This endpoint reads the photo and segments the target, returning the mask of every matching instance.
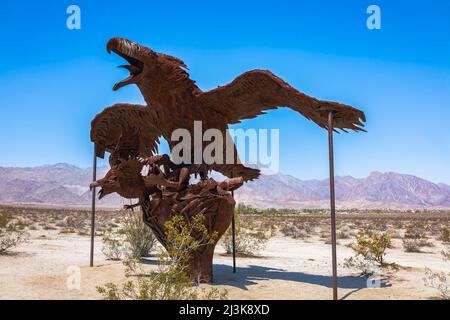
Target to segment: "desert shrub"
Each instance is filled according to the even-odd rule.
[[[306,237],[307,237],[308,234],[307,234],[306,230],[298,228],[298,227],[292,224],[290,224],[283,226],[280,230],[284,236],[289,237],[296,239],[302,239]]]
[[[405,251],[405,252],[414,253],[412,252],[420,253],[421,251],[421,240],[417,239],[403,239],[402,242],[403,247]]]
[[[82,236],[86,236],[90,234],[88,230],[86,229],[79,229],[77,232],[78,235]]]
[[[142,213],[138,212],[131,212],[129,210],[124,219],[122,228],[118,232],[124,236],[124,240],[127,245],[128,249],[128,257],[136,258],[137,257],[144,257],[149,255],[154,248],[157,242],[156,238],[150,228],[145,224],[143,220]]]
[[[425,275],[424,279],[425,285],[433,288],[437,289],[439,293],[441,298],[448,300],[450,299],[450,271],[449,273],[441,272],[433,272],[431,269],[427,268],[425,270]]]
[[[13,220],[12,215],[8,212],[2,211],[0,214],[0,255],[5,254],[11,249],[27,241],[30,235],[25,231],[26,225],[23,221],[19,220]]]
[[[337,238],[340,239],[349,239],[351,236],[351,231],[353,231],[349,226],[345,225],[340,228],[340,229],[337,233]]]
[[[160,252],[160,258],[164,261],[170,261],[173,266],[177,266],[183,268],[187,265],[192,256],[193,252],[197,251],[200,247],[212,244],[217,241],[217,233],[209,234],[208,230],[204,224],[205,218],[201,213],[191,218],[191,221],[187,222],[183,216],[179,215],[173,217],[164,224],[164,228],[167,240],[166,251]],[[191,236],[195,233],[195,237]]]
[[[445,243],[450,243],[450,230],[446,227],[445,227],[441,229],[441,233],[439,237],[439,241],[440,240]]]
[[[322,232],[322,228],[318,226],[313,227],[311,228],[311,232],[312,234],[316,234],[316,235],[321,233]]]
[[[356,239],[356,243],[348,246],[354,251],[354,256],[345,259],[344,266],[348,268],[355,268],[361,272],[361,274],[372,274],[375,268],[388,268],[396,269],[397,265],[393,263],[387,263],[384,258],[386,254],[386,250],[391,244],[391,235],[388,233],[374,232],[369,236],[362,230],[360,230]]]
[[[65,227],[58,233],[63,234],[68,234],[75,233],[77,232],[75,228],[73,227]]]
[[[45,230],[57,230],[57,228],[49,224],[45,223],[42,223],[40,224],[44,231]]]
[[[272,237],[276,236],[277,233],[277,229],[276,225],[272,223],[271,225],[270,223],[270,237]]]
[[[102,238],[103,246],[101,250],[107,260],[120,260],[122,259],[123,251],[123,238],[113,233],[106,233],[108,234],[104,234]]]
[[[413,224],[408,226],[405,233],[404,238],[409,239],[426,239],[426,235],[424,231],[421,226],[419,227],[415,224]]]
[[[13,221],[11,220],[9,224],[7,226],[7,230],[12,230],[10,231],[19,230],[24,230],[32,224],[26,219],[22,218],[18,218]]]
[[[237,255],[246,256],[253,256],[258,255],[260,251],[264,249],[268,241],[268,237],[263,230],[259,230],[250,223],[246,223],[246,228],[244,228],[240,216],[240,215],[237,211],[235,214],[235,250]],[[231,224],[225,233],[222,238],[221,243],[227,254],[231,254],[233,249],[232,233],[232,229]]]
[[[196,300],[227,299],[227,294],[226,290],[210,289],[200,289],[199,286],[194,286],[189,276],[186,272],[186,269],[194,251],[198,250],[200,246],[204,246],[216,241],[217,234],[209,234],[204,224],[204,216],[199,214],[187,223],[183,216],[174,216],[165,223],[165,227],[167,238],[167,251],[161,250],[158,254],[160,262],[158,270],[147,274],[142,269],[136,279],[128,280],[122,286],[112,283],[108,283],[103,286],[97,287],[97,291],[107,300],[122,300],[126,299],[139,300]],[[132,272],[136,274],[136,260],[129,260],[127,263]],[[196,234],[195,239],[191,234]]]
[[[64,226],[71,227],[76,227],[76,219],[72,216],[69,215],[69,216],[64,217],[62,223]]]
[[[449,261],[450,263],[450,245],[447,245],[446,248],[441,251],[441,254],[444,260],[445,261]]]
[[[437,289],[442,299],[450,300],[450,272],[433,272],[430,268],[425,268],[425,275],[424,279],[425,285],[433,288]],[[444,261],[450,262],[450,246],[447,246],[441,253]]]
[[[188,275],[178,269],[173,268],[165,271],[153,272],[147,275],[138,277],[137,280],[128,280],[121,286],[111,282],[107,283],[103,286],[98,286],[97,290],[105,300],[223,300],[227,299],[227,291],[215,288],[207,289],[201,289],[197,286],[194,286]]]
[[[358,233],[358,231],[354,229],[352,229],[349,231],[348,232],[349,237],[353,238],[357,238],[356,237]]]
[[[11,230],[0,229],[0,255],[6,253],[11,249],[27,241],[28,239],[28,233],[25,231],[21,230],[17,230],[9,231]]]
[[[394,229],[392,229],[388,231],[392,236],[393,239],[402,239],[403,237],[401,232]]]
[[[405,252],[421,252],[421,248],[433,246],[432,242],[429,242],[425,233],[422,228],[417,226],[417,225],[412,225],[408,226],[403,239],[402,242]]]
[[[102,251],[107,259],[116,260],[120,260],[124,256],[129,259],[144,257],[149,256],[154,249],[157,243],[156,238],[151,230],[144,222],[140,212],[135,212],[129,211],[125,213],[122,227],[116,231],[111,231],[103,233],[103,246]]]
[[[66,216],[60,221],[55,224],[58,227],[69,229],[69,228],[72,229],[80,228],[84,227],[84,222],[80,217],[73,214],[72,215],[68,215]]]
[[[404,227],[404,222],[401,220],[394,220],[393,223],[393,228],[397,229],[397,230],[405,228]]]
[[[265,220],[261,221],[260,228],[265,230],[269,230],[270,237],[274,237],[277,233],[278,229],[273,220],[271,219],[263,219]]]
[[[380,222],[375,223],[375,226],[374,226],[376,230],[380,231],[385,232],[388,228],[387,224],[384,222],[378,221]]]
[[[332,242],[331,236],[331,232],[328,230],[324,231],[323,230],[320,234],[320,238],[324,241],[325,244],[331,244]]]
[[[11,215],[7,212],[0,212],[0,228],[6,228],[11,219]]]

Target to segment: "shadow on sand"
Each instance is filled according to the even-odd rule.
[[[248,290],[247,286],[256,285],[256,281],[267,280],[285,280],[324,286],[328,288],[332,288],[332,277],[327,275],[317,275],[300,272],[291,272],[281,269],[252,265],[244,268],[240,267],[237,268],[236,273],[233,273],[232,266],[220,264],[214,264],[214,284],[221,285],[227,285],[236,287],[244,290]],[[356,289],[350,293],[352,293],[364,288],[368,288],[368,278],[365,276],[342,276],[338,278],[338,287],[345,289]],[[382,280],[380,284],[381,288],[389,287],[392,285],[385,280]]]

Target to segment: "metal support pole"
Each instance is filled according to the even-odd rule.
[[[235,210],[234,208],[232,219],[232,246],[233,264],[233,273],[236,273],[236,258],[235,241],[235,231],[236,233],[235,226]],[[234,189],[231,193],[234,200]],[[232,176],[233,177],[234,177],[233,173]]]
[[[96,190],[95,186],[92,190],[92,197],[91,218],[91,233],[90,254],[90,267],[93,267],[94,259],[94,248],[95,226],[95,210],[96,194]],[[94,147],[93,168],[93,182],[97,180],[96,177],[97,165],[96,146],[94,143]]]
[[[335,202],[335,192],[334,169],[333,141],[334,115],[334,111],[330,111],[328,117],[328,129],[329,151],[329,162],[330,196],[331,218],[331,230],[332,252],[332,260],[333,282],[333,300],[337,300],[337,269],[336,246],[336,225]]]

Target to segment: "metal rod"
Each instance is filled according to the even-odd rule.
[[[94,248],[95,226],[95,210],[96,194],[96,190],[95,186],[92,190],[92,198],[91,219],[91,233],[90,254],[90,267],[93,267],[94,259]],[[94,143],[94,147],[93,168],[93,181],[96,181],[97,162],[96,149],[97,149],[95,144]]]
[[[233,273],[236,273],[236,252],[235,247],[236,249],[235,242],[236,238],[235,237],[235,231],[236,233],[235,226],[235,209],[233,210],[232,223],[232,246],[233,264]],[[231,193],[234,200],[234,189]],[[234,177],[233,173],[232,176],[233,177]]]
[[[328,125],[329,159],[329,164],[330,196],[331,218],[331,230],[332,252],[332,260],[333,282],[333,300],[337,300],[338,293],[337,292],[337,268],[336,245],[336,224],[335,201],[335,192],[334,169],[333,139],[334,117],[334,111],[330,111],[328,115]]]

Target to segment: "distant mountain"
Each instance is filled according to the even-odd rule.
[[[343,200],[361,200],[376,201],[392,203],[398,203],[414,205],[429,206],[450,205],[449,189],[411,175],[399,174],[391,172],[387,173],[373,172],[369,176],[353,186],[344,195]]]
[[[90,203],[92,195],[88,188],[92,180],[92,169],[83,169],[69,164],[59,163],[59,164],[25,168],[11,167],[0,167],[0,203],[24,203],[43,204],[66,205],[85,206]],[[111,207],[118,207],[123,201],[119,196],[115,195],[111,197],[106,197],[98,202],[100,206]],[[98,176],[102,177],[107,170],[105,166],[98,169]]]
[[[414,176],[390,172],[386,173],[373,172],[368,177],[360,179],[349,176],[336,177],[336,198],[338,208],[360,208],[425,209],[439,209],[450,208],[450,186],[442,183],[436,184]],[[91,168],[83,169],[67,164],[57,164],[28,168],[14,168],[0,167],[0,203],[23,203],[83,206],[89,206],[91,199],[91,193],[88,186],[92,178]],[[263,175],[257,180],[246,184],[236,192],[236,201],[258,207],[265,208],[269,207],[280,208],[325,208],[329,206],[329,187],[328,180],[301,180],[291,176],[279,173],[271,175]],[[101,200],[97,205],[105,207],[118,207],[130,202],[115,195],[110,195]],[[106,171],[106,167],[98,168],[98,176],[102,177]]]
[[[414,176],[390,172],[386,173],[372,172],[367,178],[357,179],[350,176],[335,177],[335,185],[337,206],[341,208],[381,208],[404,209],[439,209],[450,208],[450,186],[445,184],[436,184]],[[321,208],[329,206],[329,180],[313,180],[303,181],[293,177],[279,173],[274,175],[264,176],[257,180],[247,183],[235,193],[238,201],[254,206],[263,207],[290,208]]]

